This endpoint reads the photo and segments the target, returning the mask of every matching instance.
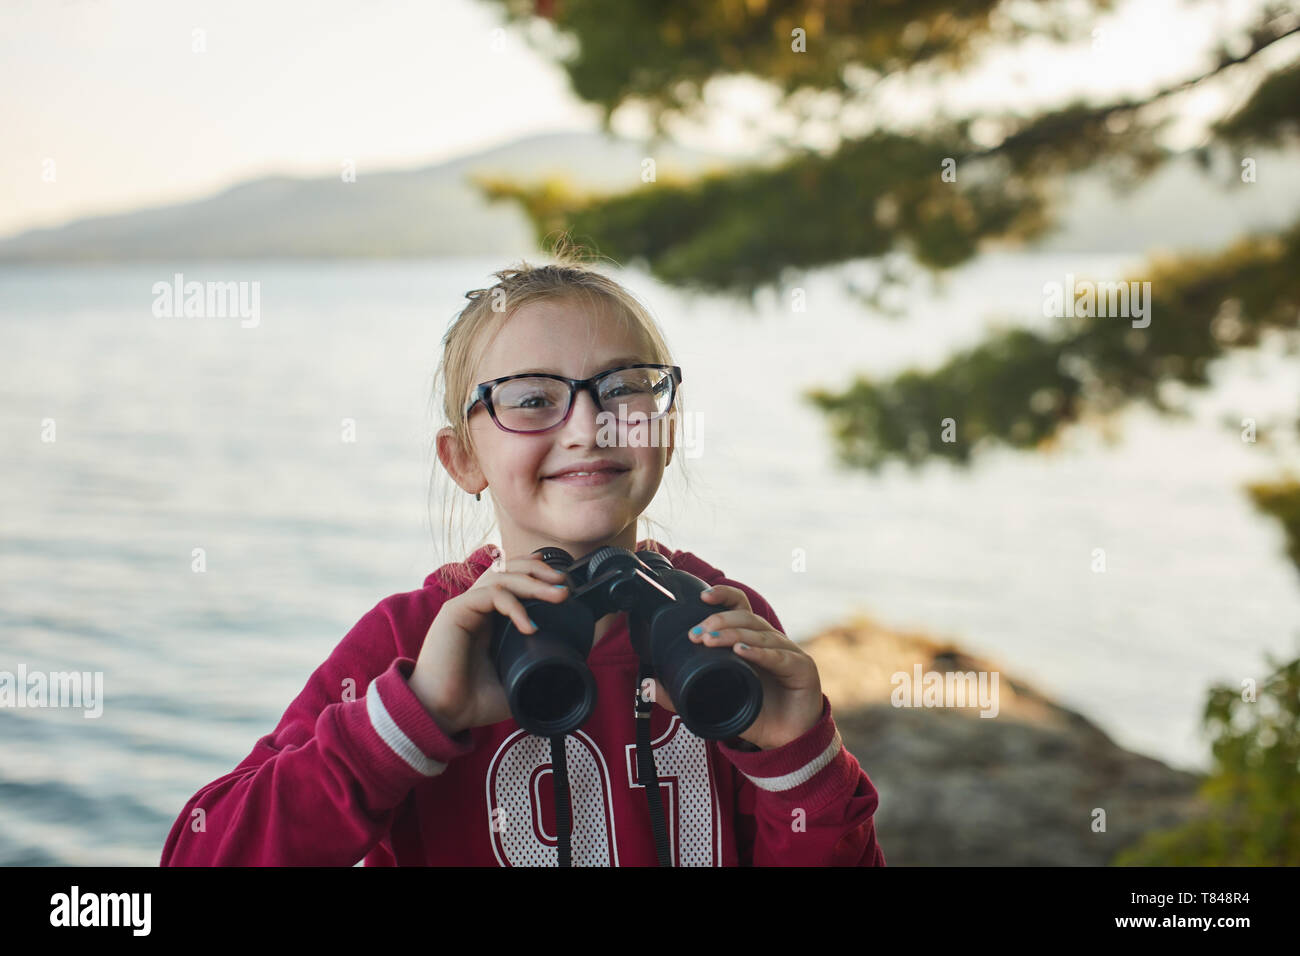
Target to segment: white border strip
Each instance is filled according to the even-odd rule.
[[[771,777],[755,777],[748,774],[744,774],[754,785],[763,790],[773,792],[789,790],[808,781],[832,761],[839,752],[842,746],[841,736],[837,728],[832,740],[824,751],[806,765],[788,774]]]
[[[367,712],[372,726],[382,740],[413,769],[425,776],[434,776],[445,770],[446,764],[426,756],[401,729],[392,718],[383,703],[378,690],[376,681],[371,681],[366,696]]]

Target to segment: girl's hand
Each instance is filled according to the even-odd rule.
[[[823,708],[819,674],[811,657],[794,642],[752,611],[747,596],[735,587],[718,585],[699,595],[703,602],[719,605],[719,610],[699,622],[700,634],[689,633],[690,640],[712,647],[729,647],[753,666],[763,687],[763,704],[758,718],[740,737],[766,751],[796,740],[814,726],[821,717]],[[654,688],[656,702],[675,712],[673,703],[663,687]]]
[[[463,593],[445,601],[432,622],[408,683],[443,731],[453,735],[467,728],[494,724],[511,717],[507,698],[488,653],[494,613],[506,614],[523,634],[536,632],[520,599],[538,599],[559,603],[569,596],[566,575],[531,555],[506,561],[501,567],[488,569]]]

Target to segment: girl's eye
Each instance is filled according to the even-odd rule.
[[[514,404],[515,407],[522,408],[538,408],[550,404],[548,397],[544,395],[537,394],[523,397],[517,400]]]
[[[613,382],[602,394],[605,398],[618,398],[633,395],[639,396],[648,394],[653,390],[650,384],[642,378],[630,379],[626,378],[621,381]]]

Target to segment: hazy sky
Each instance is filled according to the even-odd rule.
[[[369,170],[422,165],[538,132],[595,128],[597,113],[568,92],[567,77],[512,32],[499,33],[498,7],[475,0],[311,0],[0,0],[0,173],[7,200],[0,208],[0,235],[74,218],[201,196],[237,181],[264,174],[337,175],[345,159],[355,160],[359,177]],[[1195,57],[1252,3],[1209,2],[1190,5],[1184,0],[1130,0],[1117,16],[1098,22],[1096,42],[1068,51],[1039,43],[1014,60],[1004,58],[942,93],[947,111],[996,102],[1026,107],[1076,92],[1098,97],[1122,88],[1140,92],[1206,66]],[[696,145],[727,151],[743,148],[741,113],[766,114],[760,85],[742,80],[718,86],[725,107],[718,122],[692,137]],[[934,101],[899,90],[890,105],[922,118]],[[1224,91],[1179,106],[1195,139],[1195,119]],[[195,30],[201,30],[204,52],[194,52]],[[621,129],[636,130],[633,116]]]

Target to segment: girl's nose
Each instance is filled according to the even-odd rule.
[[[601,410],[596,405],[589,393],[580,389],[574,398],[574,403],[568,419],[561,427],[560,431],[567,436],[587,438],[595,435],[600,430],[600,423],[597,418]]]

